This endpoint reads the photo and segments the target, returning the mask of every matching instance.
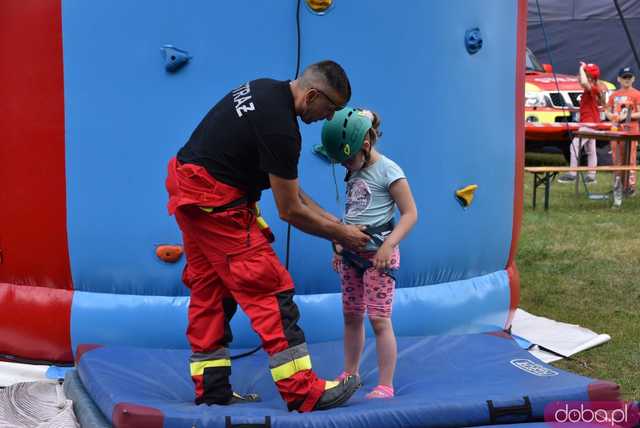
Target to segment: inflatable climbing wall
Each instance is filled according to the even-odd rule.
[[[1,74],[0,179],[0,357],[76,363],[65,379],[65,390],[82,425],[96,427],[230,428],[235,426],[314,427],[373,427],[481,426],[542,420],[548,405],[559,400],[605,401],[620,398],[617,385],[568,373],[537,361],[504,332],[518,304],[519,282],[514,262],[521,217],[522,188],[524,63],[526,2],[493,0],[404,1],[292,0],[257,2],[251,0],[178,2],[166,0],[90,2],[78,0],[6,0],[0,3]],[[363,387],[344,406],[323,412],[288,412],[269,375],[267,355],[261,351],[233,360],[231,382],[238,391],[258,392],[262,402],[235,406],[195,406],[185,334],[189,293],[181,283],[180,235],[174,220],[166,214],[165,167],[209,108],[231,89],[258,77],[293,79],[299,67],[328,58],[341,63],[348,73],[354,90],[350,105],[377,110],[383,119],[380,150],[404,167],[418,205],[419,223],[402,245],[393,318],[398,340],[398,363],[394,378],[396,396],[382,406],[363,397],[378,381],[373,340],[367,341],[360,370]],[[294,231],[287,240],[287,226],[279,220],[269,191],[261,198],[265,216],[278,237],[275,246],[283,261],[288,258],[315,373],[332,380],[340,371],[342,323],[338,276],[330,269],[331,247],[326,241]],[[342,173],[312,151],[320,138],[321,123],[302,127],[303,145],[300,168],[302,189],[338,216],[344,203]],[[242,313],[233,319],[235,357],[259,343]],[[325,13],[314,13],[312,6],[333,3]]]
[[[469,0],[406,2],[337,0],[324,15],[294,1],[194,1],[184,4],[166,0],[87,2],[76,0],[11,0],[0,3],[2,52],[0,87],[3,95],[0,140],[0,353],[37,360],[70,361],[79,343],[184,349],[188,292],[180,280],[184,257],[170,263],[158,257],[158,247],[181,244],[179,230],[167,213],[164,181],[167,162],[183,144],[208,109],[229,90],[259,76],[293,80],[298,60],[304,65],[331,58],[345,67],[353,87],[352,105],[377,110],[384,121],[378,149],[404,167],[419,207],[419,224],[402,244],[393,319],[398,336],[421,336],[499,331],[507,327],[518,302],[518,275],[513,260],[517,245],[521,205],[522,121],[526,1]],[[262,195],[264,214],[276,234],[275,248],[284,261],[287,248],[308,343],[340,339],[342,327],[338,276],[330,269],[330,243],[294,230],[287,244],[287,227],[278,218],[270,192]],[[339,216],[344,199],[341,167],[336,167],[337,192],[331,166],[311,149],[319,143],[321,124],[301,125],[303,144],[300,166],[302,188],[326,208]],[[247,347],[259,344],[242,313],[234,318],[234,346]],[[477,184],[472,203],[464,207],[455,196],[456,190]]]

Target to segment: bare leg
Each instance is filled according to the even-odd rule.
[[[374,317],[369,317],[370,321],[376,336],[376,349],[378,358],[379,374],[379,384],[393,387],[393,377],[395,369],[397,357],[397,345],[392,323],[390,318]]]
[[[344,323],[345,327],[344,332],[344,370],[352,374],[359,374],[359,367],[360,357],[363,351],[365,339],[364,318],[363,314],[345,313],[344,316]]]

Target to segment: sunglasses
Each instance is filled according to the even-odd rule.
[[[310,88],[318,92],[324,96],[330,103],[336,112],[337,111],[342,109],[346,106],[345,105],[341,105],[333,101],[326,93],[321,90],[317,88],[312,88],[314,87]]]
[[[628,74],[626,75],[620,76],[621,79],[630,79],[634,77],[633,75]]]

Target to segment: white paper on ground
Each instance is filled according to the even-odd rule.
[[[522,337],[534,344],[539,345],[529,349],[532,354],[546,363],[562,359],[561,355],[567,357],[609,341],[611,337],[606,334],[599,334],[578,325],[564,323],[533,315],[521,309],[517,309],[512,324],[512,334]],[[549,349],[555,353],[547,352],[539,347]]]
[[[49,366],[45,365],[34,365],[0,361],[0,386],[6,386],[21,382],[26,382],[42,380],[46,380],[46,372]]]

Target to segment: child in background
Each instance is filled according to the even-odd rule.
[[[417,209],[405,174],[397,164],[377,151],[375,145],[380,135],[380,117],[374,112],[347,107],[337,112],[330,121],[325,122],[322,133],[323,147],[332,161],[341,163],[347,170],[347,196],[344,219],[344,223],[361,225],[372,238],[365,251],[354,253],[335,245],[333,268],[341,274],[344,321],[344,370],[338,379],[354,374],[359,377],[359,364],[365,341],[364,317],[365,309],[375,334],[379,373],[378,385],[368,394],[367,398],[390,398],[394,396],[393,379],[397,356],[396,341],[391,320],[391,313],[395,281],[390,271],[399,268],[400,257],[398,245],[417,222]],[[401,213],[398,224],[393,226],[396,205]]]
[[[622,125],[627,126],[629,131],[639,131],[638,121],[640,118],[640,92],[632,87],[635,80],[634,71],[629,67],[623,67],[618,74],[618,81],[620,88],[611,94],[607,105],[606,114],[609,120],[611,120],[618,129],[621,130]],[[624,141],[612,141],[611,144],[613,163],[618,166],[625,165],[636,165],[637,151],[637,141],[630,142],[630,159],[626,160],[626,149]],[[636,192],[636,171],[628,172],[615,172],[613,177],[620,177],[622,184],[624,193],[628,196],[634,196]],[[618,205],[614,200],[614,206]]]
[[[578,78],[583,90],[580,100],[579,115],[579,119],[581,123],[601,123],[599,107],[604,105],[605,95],[607,88],[599,79],[600,75],[600,70],[597,64],[580,62]],[[575,137],[570,147],[570,167],[578,167],[581,148],[585,145],[588,159],[588,166],[593,168],[597,167],[597,159],[596,142],[594,138],[586,139]],[[558,177],[558,183],[567,183],[575,181],[577,172],[569,172]],[[596,172],[592,169],[584,178],[585,183],[596,183]],[[590,131],[593,130],[586,126],[582,126],[579,131]]]

